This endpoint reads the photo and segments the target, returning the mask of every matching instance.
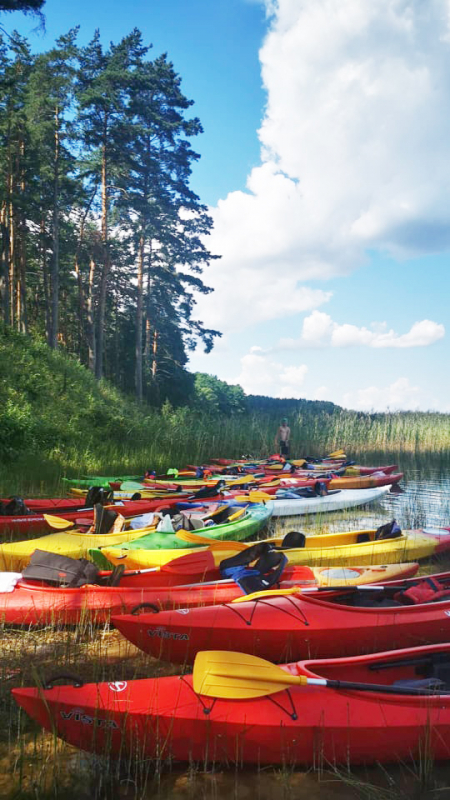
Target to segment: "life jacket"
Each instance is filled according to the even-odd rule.
[[[38,580],[54,585],[70,588],[80,587],[84,585],[98,583],[98,568],[92,563],[84,559],[74,559],[70,557],[37,549],[33,553],[30,558],[29,564],[22,573],[23,578],[27,580]]]
[[[245,551],[222,561],[220,565],[221,575],[225,578],[233,578],[245,594],[267,589],[279,582],[283,571],[287,563],[287,558],[282,552],[271,549],[269,544],[262,542]],[[257,558],[253,567],[247,566]]]
[[[407,589],[399,592],[394,595],[394,599],[404,604],[418,604],[434,602],[439,602],[445,600],[450,600],[450,588],[436,579],[430,576],[422,579]]]

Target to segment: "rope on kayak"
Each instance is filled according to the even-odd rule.
[[[291,694],[291,690],[288,688],[286,688],[285,692],[289,699],[291,707],[291,712],[287,709],[271,695],[267,695],[266,699],[270,700],[270,701],[282,711],[288,715],[294,721],[298,719],[298,714],[297,714],[295,705]]]
[[[287,608],[272,605],[271,600],[273,598],[257,598],[252,601],[253,605],[249,619],[246,619],[244,615],[238,610],[242,607],[242,604],[227,603],[223,604],[228,608],[236,613],[246,625],[251,626],[256,609],[258,604],[266,605],[270,608],[274,608],[278,611],[292,617],[306,626],[310,626],[306,616],[301,607],[296,604],[295,599],[291,596],[282,596],[294,609],[296,613],[294,613]]]
[[[197,700],[201,705],[203,709],[203,713],[206,715],[209,715],[213,709],[216,703],[218,698],[213,698],[213,703],[209,706],[205,703],[201,695],[195,692],[192,683],[186,680],[186,676],[180,676],[180,681],[184,683],[192,692]]]

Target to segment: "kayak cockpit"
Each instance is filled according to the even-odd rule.
[[[285,666],[291,674],[313,676],[330,680],[391,686],[420,689],[439,692],[450,692],[450,644],[444,644],[408,650],[384,653],[347,659],[342,658],[326,660],[302,661]]]

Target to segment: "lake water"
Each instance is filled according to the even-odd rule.
[[[116,631],[96,630],[80,636],[75,630],[57,631],[45,630],[37,631],[4,630],[1,637],[2,659],[0,666],[0,798],[31,800],[106,798],[178,800],[247,800],[276,798],[282,800],[345,800],[352,798],[371,800],[402,800],[408,798],[423,798],[429,800],[450,800],[450,765],[422,763],[382,766],[346,770],[324,769],[320,774],[311,770],[283,768],[248,768],[244,770],[174,766],[155,771],[155,765],[149,762],[124,769],[106,760],[77,751],[42,731],[23,714],[19,714],[10,696],[10,687],[14,685],[30,685],[56,669],[69,669],[82,675],[85,680],[119,680],[150,675],[175,674],[178,670],[146,657],[124,642]],[[394,517],[402,528],[450,526],[450,469],[428,457],[420,462],[402,457],[399,466],[406,473],[401,494],[388,494],[375,507],[322,516],[320,521],[311,517],[288,522],[289,529],[314,530],[319,526],[331,531],[377,526]],[[450,561],[438,563],[428,562],[421,567],[421,574],[450,568]]]

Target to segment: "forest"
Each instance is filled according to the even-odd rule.
[[[193,392],[194,376],[185,369],[189,351],[200,341],[208,352],[220,332],[207,329],[193,317],[194,292],[212,292],[202,281],[202,271],[218,254],[210,254],[204,242],[212,224],[207,209],[189,186],[192,165],[199,157],[191,142],[203,130],[199,119],[191,114],[192,101],[182,93],[181,80],[166,54],[154,56],[137,28],[105,49],[98,30],[86,47],[77,44],[78,28],[63,34],[47,52],[33,54],[26,39],[17,33],[0,37],[0,321],[20,332],[44,338],[51,349],[60,348],[79,359],[98,379],[105,377],[141,402],[159,406],[166,399],[178,406]]]

